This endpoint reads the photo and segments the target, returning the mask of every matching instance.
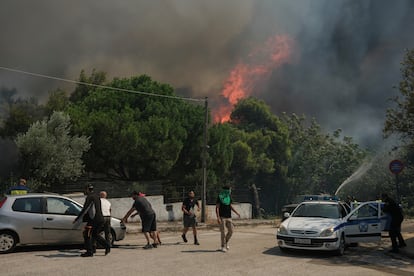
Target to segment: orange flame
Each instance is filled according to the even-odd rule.
[[[289,62],[292,54],[293,42],[288,36],[283,36],[279,35],[270,38],[261,46],[253,50],[248,56],[245,62],[241,62],[236,65],[225,82],[221,95],[228,101],[220,105],[214,112],[214,121],[223,123],[230,120],[230,115],[234,105],[241,99],[252,95],[257,84],[266,80],[270,75],[273,69],[277,68],[283,64]]]

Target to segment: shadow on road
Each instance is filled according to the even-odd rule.
[[[40,254],[36,255],[36,256],[48,258],[71,258],[75,257],[78,258],[82,252],[79,250],[61,250],[60,253],[52,254]]]
[[[215,249],[217,250],[184,250],[180,252],[185,253],[210,253],[215,252],[226,253],[224,252],[223,252],[219,249]]]
[[[412,260],[396,254],[392,255],[388,254],[384,249],[375,246],[367,247],[359,247],[347,248],[343,256],[337,256],[332,253],[334,252],[324,251],[317,251],[295,250],[289,249],[282,252],[278,246],[266,249],[262,254],[278,256],[283,256],[291,258],[298,258],[309,259],[309,262],[320,265],[333,266],[354,266],[363,267],[374,270],[388,273],[396,275],[412,275],[412,272],[408,272],[404,270],[408,268],[414,264]]]
[[[32,252],[41,251],[60,250],[73,249],[77,249],[79,250],[83,248],[83,245],[46,245],[48,246],[42,245],[35,245],[31,246],[20,246],[16,247],[16,248],[12,254],[18,253],[21,252]]]
[[[270,248],[264,251],[263,250],[263,254],[269,255],[282,256],[300,258],[310,258],[308,257],[317,258],[329,258],[333,257],[332,252],[322,251],[310,251],[302,250],[286,249],[282,252],[278,246],[275,247],[271,248]]]

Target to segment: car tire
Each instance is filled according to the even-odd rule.
[[[4,254],[8,253],[13,252],[18,242],[18,238],[16,234],[14,232],[8,231],[0,231],[0,254]]]
[[[341,234],[341,236],[339,246],[337,250],[335,252],[337,256],[343,256],[344,254],[345,249],[346,245],[345,243],[344,234]]]
[[[111,228],[110,236],[110,240],[111,246],[113,246],[115,242],[116,238],[116,235],[114,230],[112,229]]]
[[[114,230],[111,228],[109,235],[109,241],[112,247],[114,244],[116,235],[115,234]],[[100,234],[104,239],[105,237],[104,231],[101,231]],[[98,247],[98,248],[102,248],[99,244]]]

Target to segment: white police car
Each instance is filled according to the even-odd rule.
[[[385,226],[385,218],[381,211],[381,203],[374,201],[361,203],[348,213],[348,208],[343,203],[336,201],[306,201],[299,204],[291,214],[285,214],[289,217],[281,223],[277,233],[277,239],[279,247],[282,251],[289,249],[317,250],[332,251],[342,256],[347,245],[354,243],[379,241],[381,238],[381,233]]]

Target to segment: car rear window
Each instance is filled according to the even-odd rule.
[[[30,197],[32,198],[17,198],[14,202],[12,206],[12,210],[18,212],[38,213],[41,213],[41,198],[34,198]]]

